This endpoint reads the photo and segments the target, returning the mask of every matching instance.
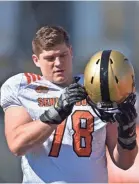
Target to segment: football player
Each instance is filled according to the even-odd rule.
[[[118,137],[117,134],[117,128],[115,124],[106,125],[111,118],[105,117],[95,112],[92,103],[96,101],[89,95],[93,93],[92,88],[98,88],[98,86],[88,86],[90,82],[92,83],[85,73],[85,80],[81,76],[73,77],[72,70],[72,48],[69,39],[68,33],[62,28],[58,26],[44,26],[38,30],[32,42],[32,47],[33,53],[32,58],[36,66],[40,68],[42,76],[31,73],[21,73],[11,77],[1,86],[1,105],[5,113],[5,135],[9,148],[13,154],[22,158],[23,183],[83,183],[107,183],[108,177],[106,155],[106,144],[108,146],[112,159],[117,166],[123,169],[128,169],[134,162],[137,153],[136,138],[135,133],[129,132],[125,129],[124,122],[128,125],[128,130],[132,129],[136,131],[134,121],[136,116],[136,112],[134,108],[134,92],[129,101],[125,99],[128,104],[128,111],[120,110],[121,114],[113,113],[109,114],[119,122]],[[117,53],[112,60],[115,62],[127,62],[123,67],[128,66],[128,62],[124,61],[121,55]],[[120,70],[121,64],[116,67],[117,72],[122,73],[121,77],[125,82],[128,72]],[[109,62],[110,58],[103,59],[103,54],[99,54],[100,62],[98,62],[98,67],[102,63]],[[106,66],[103,71],[97,70],[98,75],[105,74],[108,68]],[[85,88],[81,85],[82,81],[85,81]],[[129,89],[132,85],[131,80],[129,80]],[[131,65],[128,69],[132,70]],[[132,82],[134,78],[134,73],[133,73]],[[112,93],[118,93],[116,90]],[[123,105],[123,102],[117,105]],[[109,54],[110,57],[113,50]],[[121,95],[125,97],[125,93]],[[99,79],[97,84],[100,84]],[[127,118],[122,119],[123,116]]]

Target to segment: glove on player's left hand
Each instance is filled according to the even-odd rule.
[[[135,107],[136,96],[133,95],[131,101],[123,103],[118,108],[120,112],[113,115],[115,120],[118,122],[118,141],[122,148],[131,150],[132,148],[133,150],[136,145],[136,125],[135,120],[137,117],[137,113]]]

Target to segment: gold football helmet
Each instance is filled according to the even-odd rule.
[[[98,52],[93,56],[92,56],[90,60],[87,64],[84,71],[84,86],[85,88],[92,105],[98,109],[102,109],[106,110],[115,109],[119,106],[118,105],[126,101],[127,100],[134,101],[133,103],[135,103],[135,78],[134,70],[132,65],[129,61],[123,54],[118,51],[112,50],[106,50]]]

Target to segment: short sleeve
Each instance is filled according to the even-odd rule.
[[[21,106],[21,104],[18,98],[18,92],[19,90],[22,77],[19,73],[18,75],[13,76],[6,81],[2,86],[0,90],[0,104],[4,111],[8,108],[14,106]]]

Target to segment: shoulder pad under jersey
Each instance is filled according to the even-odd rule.
[[[41,79],[41,76],[31,73],[20,73],[18,74],[17,74],[11,77],[5,81],[1,87],[0,94],[0,104],[4,111],[9,107],[12,106],[20,106],[22,105],[18,99],[18,94],[20,90],[31,83]]]

